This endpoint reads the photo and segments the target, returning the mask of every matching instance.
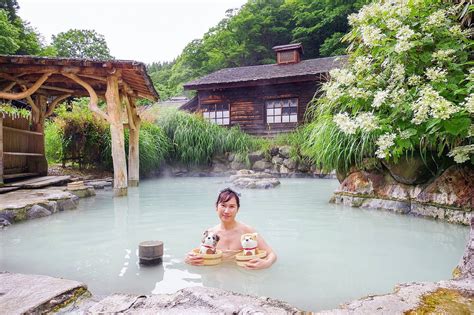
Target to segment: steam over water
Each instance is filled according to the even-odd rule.
[[[120,292],[137,294],[170,293],[187,286],[206,286],[281,299],[301,309],[314,311],[336,307],[340,304],[370,294],[384,294],[392,291],[396,283],[416,281],[436,281],[450,278],[452,270],[461,258],[469,231],[466,227],[382,211],[366,210],[328,204],[331,193],[338,185],[337,181],[320,179],[283,179],[281,186],[272,190],[243,190],[241,198],[241,208],[237,219],[256,228],[278,254],[278,261],[269,270],[247,271],[229,262],[215,267],[195,267],[186,265],[183,261],[184,254],[198,245],[205,229],[218,223],[214,205],[219,190],[227,186],[222,178],[168,178],[142,181],[139,188],[130,188],[128,197],[113,199],[111,191],[98,191],[97,197],[81,199],[78,209],[15,225],[0,232],[0,271],[47,275],[77,280],[86,283],[93,294],[102,295]],[[165,246],[164,265],[153,267],[139,267],[137,253],[138,243],[145,240],[162,240]]]

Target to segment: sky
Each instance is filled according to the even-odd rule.
[[[179,55],[186,44],[194,39],[201,38],[210,27],[214,26],[224,17],[227,9],[241,7],[247,0],[119,0],[17,0],[20,7],[18,14],[21,18],[27,21],[40,32],[49,44],[52,35],[74,28],[79,29],[90,29],[104,35],[111,53],[116,59],[135,60],[147,63],[162,61],[171,61]]]

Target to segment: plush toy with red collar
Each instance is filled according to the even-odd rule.
[[[203,235],[203,237],[200,248],[200,254],[215,254],[216,252],[216,246],[219,240],[220,239],[218,235],[213,233],[214,232],[205,231]]]
[[[257,248],[258,244],[257,239],[258,233],[246,233],[241,236],[241,243],[243,250],[243,255],[246,256],[252,255],[256,255],[258,254],[258,250]]]

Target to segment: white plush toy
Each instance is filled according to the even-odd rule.
[[[220,239],[218,235],[211,232],[205,231],[203,235],[203,237],[200,248],[200,253],[203,254],[215,254],[216,252],[216,246],[219,240]]]
[[[252,255],[256,255],[258,254],[258,250],[257,248],[258,244],[257,239],[258,233],[246,233],[241,236],[241,243],[243,250],[243,255],[247,256]]]

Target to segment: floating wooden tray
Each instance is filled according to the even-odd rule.
[[[202,254],[199,252],[199,248],[195,248],[197,249],[193,249],[193,252],[198,255],[204,258],[203,263],[204,266],[211,266],[216,265],[222,262],[222,251],[217,249],[216,254]]]
[[[267,252],[264,250],[258,250],[258,254],[256,255],[243,255],[243,251],[236,255],[235,258],[237,265],[244,267],[246,263],[250,260],[257,258],[264,258],[267,256]]]

